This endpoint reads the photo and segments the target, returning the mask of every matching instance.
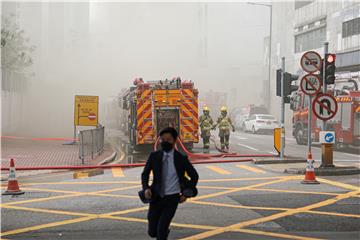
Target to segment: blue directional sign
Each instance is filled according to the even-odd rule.
[[[320,142],[322,143],[333,144],[335,141],[335,132],[331,131],[321,131],[320,134]]]
[[[329,143],[333,142],[334,138],[334,137],[333,133],[331,133],[329,132],[325,134],[324,140]]]

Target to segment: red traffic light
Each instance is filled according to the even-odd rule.
[[[326,59],[327,63],[331,63],[335,62],[336,59],[336,55],[334,54],[330,54],[326,56],[328,57]]]

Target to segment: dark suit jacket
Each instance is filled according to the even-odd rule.
[[[150,153],[149,157],[147,161],[141,176],[142,180],[142,185],[143,189],[151,188],[153,197],[159,196],[161,190],[162,178],[162,165],[163,151],[159,150],[154,152]],[[197,172],[189,161],[187,156],[185,156],[176,150],[174,148],[174,163],[179,180],[180,184],[181,192],[186,188],[195,188],[199,177]],[[152,169],[153,173],[153,182],[151,186],[149,186],[149,176]],[[190,180],[185,177],[185,171],[190,178]]]

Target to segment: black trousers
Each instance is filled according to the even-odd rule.
[[[158,240],[166,240],[168,236],[170,223],[175,214],[180,198],[180,194],[173,194],[175,195],[170,195],[162,198],[158,198],[150,203],[148,214],[148,234],[152,237]]]

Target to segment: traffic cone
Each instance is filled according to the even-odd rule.
[[[10,165],[8,181],[8,185],[7,190],[1,195],[20,195],[25,193],[19,189],[18,180],[17,182],[16,175],[16,171],[14,161],[13,159],[10,159]]]
[[[305,176],[304,180],[300,183],[305,184],[318,184],[320,183],[316,180],[314,167],[313,166],[314,160],[312,158],[312,154],[308,152],[307,163],[305,175]]]

